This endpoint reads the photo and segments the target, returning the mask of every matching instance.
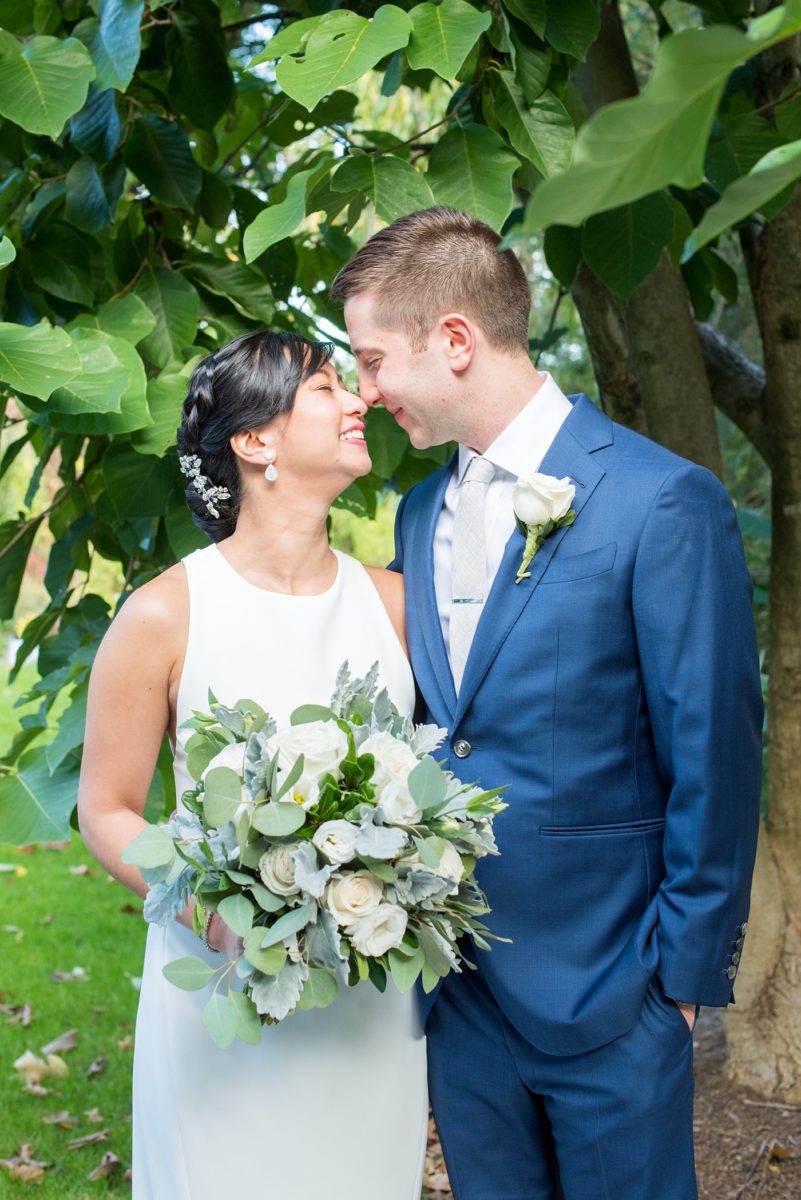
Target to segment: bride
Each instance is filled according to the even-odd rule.
[[[405,651],[403,581],[398,574],[365,566],[328,545],[327,519],[333,499],[372,466],[364,435],[365,403],[346,390],[330,360],[334,346],[281,332],[245,334],[201,362],[192,378],[177,439],[189,506],[212,542],[137,590],[126,602],[102,642],[92,673],[79,801],[80,830],[90,851],[109,873],[141,898],[148,890],[137,868],[122,863],[121,852],[141,831],[146,796],[164,733],[172,740],[177,797],[194,783],[187,770],[182,724],[196,709],[207,710],[209,687],[224,704],[252,698],[282,724],[299,704],[329,702],[337,669],[346,658],[355,677],[379,660],[380,681],[401,712],[412,712],[415,688]],[[214,965],[241,952],[241,942],[217,913],[211,914],[202,945],[192,930],[191,901],[168,927],[149,925],[136,1027],[133,1079],[133,1200],[207,1200],[249,1194],[267,1200],[413,1200],[420,1194],[427,1125],[425,1046],[412,994],[400,995],[390,984],[383,995],[369,985],[344,990],[328,1010],[296,1013],[278,1026],[265,1027],[259,1046],[236,1041],[227,1051],[216,1048],[200,1020],[208,991],[186,992],[165,981],[161,968],[176,958],[196,953]]]

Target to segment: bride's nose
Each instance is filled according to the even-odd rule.
[[[365,416],[368,406],[364,400],[358,395],[348,392],[344,404],[345,412],[349,415]]]

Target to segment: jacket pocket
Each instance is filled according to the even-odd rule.
[[[614,541],[582,554],[567,556],[556,553],[541,580],[541,585],[579,580],[601,574],[612,569],[615,560],[617,546]]]
[[[651,817],[632,821],[574,826],[540,826],[539,831],[542,836],[579,836],[610,835],[632,833],[642,833],[662,829],[666,820],[662,817]]]

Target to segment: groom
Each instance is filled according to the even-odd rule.
[[[481,860],[476,874],[492,905],[491,928],[512,941],[476,955],[478,970],[449,976],[435,994],[424,998],[432,1100],[454,1193],[458,1200],[686,1200],[696,1197],[692,1136],[692,1027],[699,1005],[729,1005],[745,936],[758,821],[762,704],[747,571],[733,507],[716,476],[608,419],[585,395],[565,397],[553,379],[536,371],[528,357],[529,286],[520,264],[489,227],[468,214],[441,207],[410,214],[373,236],[337,274],[331,296],[342,303],[365,402],[385,406],[418,449],[456,440],[452,461],[404,495],[397,514],[395,568],[405,574],[409,652],[430,720],[448,728],[448,768],[489,788],[508,783],[508,808],[495,823],[500,857]],[[569,498],[575,519],[550,533],[518,584],[525,539],[516,527],[513,500],[536,503],[537,486],[513,488],[537,471],[562,513]]]

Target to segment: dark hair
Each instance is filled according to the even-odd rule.
[[[330,361],[334,348],[333,343],[311,341],[295,333],[282,331],[245,334],[222,347],[201,362],[192,375],[177,434],[178,456],[197,456],[208,486],[223,487],[230,493],[230,499],[215,499],[214,504],[220,516],[213,516],[191,480],[187,479],[186,498],[195,522],[215,542],[231,535],[235,529],[241,502],[241,481],[236,458],[230,446],[230,438],[240,432],[267,424],[278,415],[291,412],[299,385]]]
[[[473,215],[445,206],[437,206],[404,215],[372,236],[337,273],[330,290],[330,299],[344,303],[348,298],[368,292],[375,298],[375,318],[382,327],[403,330],[414,352],[425,349],[430,332],[443,312],[460,311],[476,322],[492,347],[513,354],[528,353],[528,334],[531,292],[524,270],[511,250],[499,251],[500,237],[490,226]]]

